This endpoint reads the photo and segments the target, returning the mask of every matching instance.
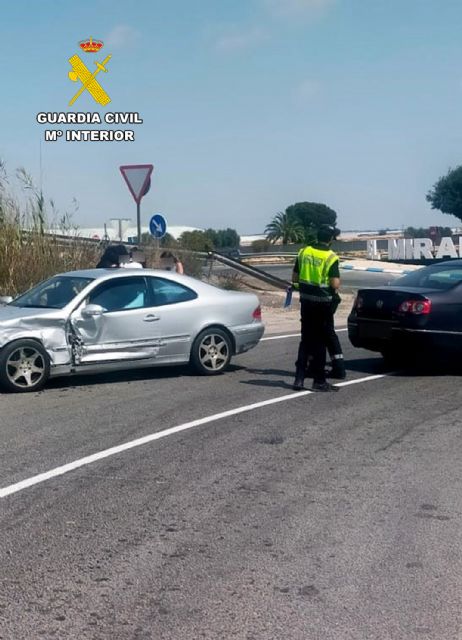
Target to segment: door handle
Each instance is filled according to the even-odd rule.
[[[160,317],[153,314],[147,314],[143,319],[143,321],[148,322],[152,322],[157,321],[161,318]]]

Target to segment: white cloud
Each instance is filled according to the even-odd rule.
[[[327,8],[334,3],[335,0],[260,0],[264,7],[272,14],[276,16],[299,16],[302,14],[307,14],[319,11]]]
[[[248,49],[258,45],[268,39],[269,35],[265,28],[257,26],[246,29],[241,29],[233,28],[222,34],[216,41],[216,48],[221,51],[236,51]]]
[[[139,31],[128,25],[116,25],[106,37],[104,41],[105,46],[114,49],[119,49],[129,47],[135,44],[139,37]]]

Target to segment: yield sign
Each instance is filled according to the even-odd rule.
[[[150,177],[153,170],[153,164],[144,164],[142,165],[125,165],[119,167],[123,177],[136,203],[139,204],[142,198],[147,192],[150,186]]]

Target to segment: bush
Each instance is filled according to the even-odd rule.
[[[245,280],[242,274],[236,273],[225,274],[216,276],[216,282],[217,286],[223,289],[230,290],[235,290],[237,291],[243,289],[245,285]]]
[[[179,241],[179,246],[183,249],[193,251],[200,251],[205,252],[213,250],[213,243],[209,236],[203,231],[197,230],[192,231],[186,231],[180,236]]]
[[[269,251],[270,247],[271,247],[271,243],[269,240],[265,239],[260,239],[262,240],[257,240],[252,242],[251,244],[251,248],[252,248],[254,252],[264,252]]]

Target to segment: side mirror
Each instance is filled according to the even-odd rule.
[[[100,317],[104,314],[104,309],[102,306],[95,304],[89,304],[82,308],[81,314],[83,317],[88,319],[93,318]]]
[[[13,301],[13,297],[11,296],[0,296],[0,305],[6,305],[12,302]]]

